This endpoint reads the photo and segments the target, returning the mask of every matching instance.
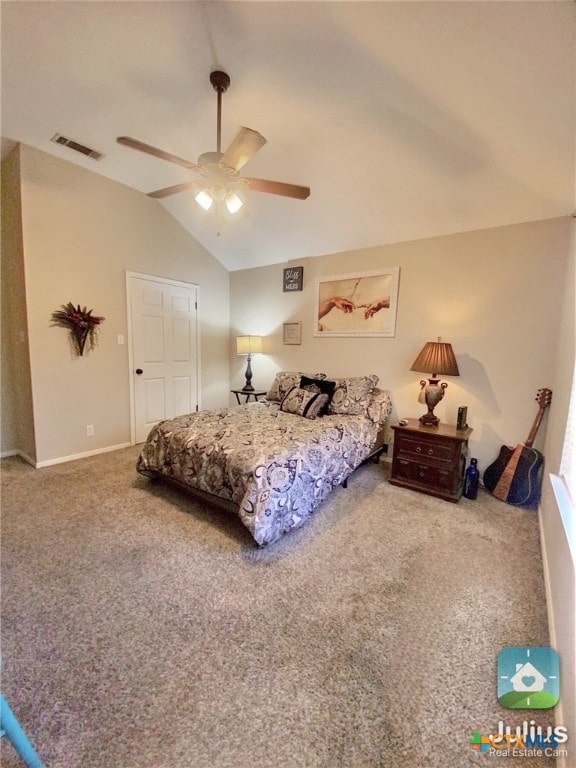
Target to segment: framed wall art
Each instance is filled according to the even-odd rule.
[[[399,282],[399,267],[394,267],[375,271],[353,273],[320,278],[316,278],[316,298],[314,308],[314,335],[322,337],[339,336],[378,336],[395,337],[396,318]]]
[[[287,322],[283,324],[283,343],[286,344],[298,345],[301,344],[301,322]]]
[[[285,268],[283,271],[283,292],[302,291],[303,289],[303,273],[304,267],[300,266],[296,267]]]

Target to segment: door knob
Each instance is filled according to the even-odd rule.
[[[137,368],[135,372],[136,372],[137,375],[141,375],[143,373],[143,369],[139,368]]]

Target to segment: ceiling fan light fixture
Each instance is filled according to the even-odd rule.
[[[213,203],[213,199],[210,195],[205,189],[202,189],[196,194],[195,199],[196,201],[204,210],[209,211]]]
[[[238,212],[243,206],[243,202],[237,194],[233,191],[229,191],[225,198],[225,203],[228,210],[230,214],[234,214]]]
[[[305,200],[310,196],[310,188],[293,184],[239,176],[240,169],[266,144],[266,140],[258,131],[242,126],[224,153],[221,149],[221,119],[222,97],[230,85],[230,77],[220,69],[210,73],[210,81],[217,94],[217,110],[216,131],[217,147],[216,151],[202,153],[195,163],[128,136],[117,136],[118,143],[152,156],[172,163],[199,174],[203,181],[186,181],[150,192],[148,196],[157,199],[161,199],[177,193],[194,190],[196,203],[206,211],[215,210],[219,212],[224,202],[230,215],[237,214],[246,202],[231,190],[239,188],[296,199]]]

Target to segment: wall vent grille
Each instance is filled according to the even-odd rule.
[[[103,156],[102,153],[90,148],[60,134],[56,133],[50,140],[54,142],[68,147],[72,149],[96,160],[100,160]]]

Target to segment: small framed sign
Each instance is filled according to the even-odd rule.
[[[283,292],[300,291],[303,289],[303,266],[298,267],[291,267],[283,269]]]
[[[283,343],[297,345],[301,344],[301,322],[287,322],[283,324]]]

